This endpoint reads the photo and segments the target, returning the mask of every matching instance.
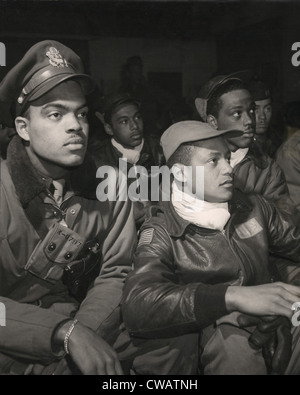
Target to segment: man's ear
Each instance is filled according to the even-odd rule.
[[[18,134],[22,139],[28,142],[30,141],[30,136],[28,132],[29,124],[29,123],[28,119],[20,116],[18,116],[15,120],[15,127]]]
[[[218,129],[218,123],[216,117],[210,114],[207,117],[207,123],[215,129]]]
[[[187,177],[184,170],[185,166],[184,165],[180,163],[177,163],[172,166],[172,173],[176,181],[181,182],[183,182],[182,183],[187,181]]]
[[[106,123],[105,122],[104,127],[105,131],[108,135],[113,136],[114,136],[113,130],[110,124]]]

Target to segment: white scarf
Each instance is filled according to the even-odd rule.
[[[249,148],[242,148],[235,151],[236,152],[231,152],[230,164],[233,169],[238,163],[242,161],[248,152]]]
[[[172,187],[172,203],[177,214],[182,218],[198,226],[206,228],[220,230],[221,232],[224,228],[230,217],[230,214],[228,210],[228,203],[213,203],[204,201],[199,199],[192,196],[187,193],[183,192],[177,187],[176,182],[173,182]]]
[[[128,162],[132,164],[136,164],[138,161],[140,157],[140,154],[144,144],[144,140],[143,138],[141,144],[137,146],[132,149],[128,149],[123,147],[123,145],[119,144],[113,137],[111,140],[112,145],[121,153],[122,153],[122,157],[127,159]]]

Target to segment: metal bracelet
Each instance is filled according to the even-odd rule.
[[[68,353],[69,355],[69,350],[68,345],[70,336],[75,326],[78,322],[78,321],[76,318],[72,323],[65,335],[64,340],[64,349],[67,355]]]

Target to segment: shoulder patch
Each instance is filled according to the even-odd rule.
[[[139,239],[138,246],[142,245],[149,244],[151,243],[153,238],[154,230],[153,228],[149,228],[144,230],[143,230],[141,234]]]
[[[263,229],[262,227],[255,218],[253,218],[242,224],[237,225],[235,228],[236,231],[238,235],[241,239],[245,239],[253,237],[262,231]]]

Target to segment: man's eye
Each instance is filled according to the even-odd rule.
[[[88,116],[88,112],[86,111],[84,111],[78,114],[79,119],[80,118],[84,118],[85,120]]]
[[[127,120],[123,120],[119,122],[124,125],[128,123],[128,121]]]
[[[270,106],[269,106],[265,108],[266,113],[267,112],[271,112],[272,111],[272,107]]]
[[[52,119],[56,120],[60,118],[61,114],[57,112],[49,114],[49,118]]]
[[[214,164],[218,161],[217,160],[216,158],[212,158],[208,160],[208,163],[213,164]]]
[[[237,111],[238,112],[234,112],[233,115],[234,118],[239,119],[241,117],[241,113]]]

